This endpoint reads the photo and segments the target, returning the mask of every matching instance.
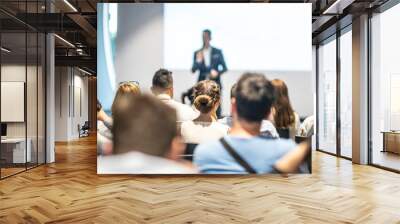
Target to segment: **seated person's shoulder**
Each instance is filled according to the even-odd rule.
[[[199,116],[199,112],[190,106],[189,105],[174,101],[175,107],[177,111],[178,115],[178,117],[182,120],[192,120],[198,117]]]
[[[213,122],[214,126],[224,132],[228,132],[228,131],[230,127],[227,125],[221,122],[214,122],[214,124]]]
[[[187,142],[187,140],[192,138],[194,134],[195,136],[196,134],[197,128],[196,124],[193,121],[189,120],[185,120],[187,121],[182,121],[181,124],[180,128],[182,137],[184,138],[185,142]]]
[[[271,141],[274,141],[274,147],[277,151],[281,153],[285,153],[290,151],[294,149],[296,147],[296,143],[291,139],[275,139]]]
[[[215,158],[215,154],[216,156],[220,151],[221,147],[222,147],[220,142],[218,141],[220,140],[214,140],[199,144],[196,148],[194,152],[194,160],[206,159],[207,158]]]
[[[229,127],[232,127],[233,120],[232,117],[228,116],[218,119],[218,122],[225,125]]]
[[[186,132],[186,129],[193,127],[195,124],[193,121],[189,120],[185,121],[182,121],[181,124],[181,128],[182,132],[184,129]]]
[[[216,121],[222,124],[227,124],[228,122],[229,117],[228,119],[228,117],[224,117],[219,119]]]
[[[215,149],[216,148],[220,148],[221,143],[220,142],[219,140],[213,140],[203,143],[200,144],[196,147],[196,151],[198,151],[197,149],[204,151],[209,150]]]

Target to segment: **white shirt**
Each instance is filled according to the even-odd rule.
[[[107,123],[106,123],[102,121],[98,120],[97,123],[97,133],[109,139],[112,139],[111,127],[107,126]]]
[[[279,138],[279,134],[278,134],[276,129],[272,122],[268,120],[262,120],[260,130],[260,132],[270,132],[271,136],[271,137],[275,138]],[[232,117],[228,116],[223,118],[222,118],[217,121],[219,122],[226,125],[230,127],[232,127],[233,124]]]
[[[308,137],[314,134],[314,115],[307,117],[303,122],[300,127],[299,132],[298,130],[298,135]]]
[[[160,94],[156,97],[168,105],[176,110],[177,114],[177,121],[179,122],[192,120],[198,117],[200,113],[198,111],[191,107],[185,104],[180,103],[174,100],[167,94]]]
[[[211,47],[207,47],[209,48],[204,48],[203,50],[204,64],[208,67],[210,66],[211,56]]]
[[[178,163],[174,161],[159,157],[153,156],[136,151],[132,151],[127,153],[114,155],[104,156],[97,156],[97,173],[100,174],[192,174],[197,172],[195,170]]]
[[[98,155],[102,155],[106,153],[107,149],[111,149],[112,147],[112,139],[105,136],[98,132],[97,133],[97,153]]]
[[[181,134],[183,138],[184,142],[197,144],[205,142],[212,140],[217,140],[226,135],[228,134],[229,128],[227,125],[222,124],[218,122],[204,122],[200,123],[200,122],[187,121],[182,123],[181,128]]]

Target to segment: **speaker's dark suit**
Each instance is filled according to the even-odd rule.
[[[192,70],[193,73],[199,70],[199,74],[198,81],[201,81],[206,79],[210,79],[216,81],[221,87],[221,80],[220,76],[225,72],[227,71],[227,67],[221,50],[213,47],[211,47],[210,60],[210,65],[208,66],[205,65],[204,60],[200,63],[199,64],[196,60],[196,54],[201,51],[203,49],[197,50],[194,54]],[[209,75],[212,69],[216,70],[218,72],[218,76],[214,79],[209,78]]]

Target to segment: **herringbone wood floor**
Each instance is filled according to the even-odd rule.
[[[317,152],[313,154],[313,175],[294,175],[287,178],[276,176],[207,177],[203,176],[182,177],[164,176],[153,177],[137,176],[97,176],[96,171],[96,139],[92,137],[80,141],[57,145],[57,163],[40,167],[7,179],[0,181],[0,223],[178,223],[375,223],[400,223],[400,175],[375,168],[366,166],[353,165],[348,161]]]

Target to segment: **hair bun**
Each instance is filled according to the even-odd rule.
[[[207,113],[211,110],[213,105],[213,101],[211,97],[208,95],[203,94],[198,96],[197,96],[194,101],[194,105],[199,111],[203,113]]]
[[[209,104],[212,100],[210,96],[206,95],[201,95],[196,98],[199,103],[200,104],[205,105]]]

